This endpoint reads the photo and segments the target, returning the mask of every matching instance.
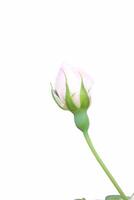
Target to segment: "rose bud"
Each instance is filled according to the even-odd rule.
[[[61,67],[57,76],[54,90],[52,86],[52,95],[55,101],[58,105],[62,109],[71,111],[74,115],[76,124],[79,129],[83,130],[83,125],[84,127],[86,122],[87,126],[86,131],[88,128],[88,124],[89,124],[86,112],[89,107],[91,103],[90,91],[92,83],[92,80],[89,75],[84,72],[83,70],[79,69],[72,68],[68,67]]]

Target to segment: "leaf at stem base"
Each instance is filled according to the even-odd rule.
[[[123,200],[123,198],[119,195],[108,195],[110,196],[106,196],[105,199],[106,200]],[[127,198],[130,199],[130,197]]]

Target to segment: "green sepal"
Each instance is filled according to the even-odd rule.
[[[88,94],[87,91],[84,86],[84,84],[82,78],[81,79],[81,83],[80,96],[80,108],[83,109],[88,109],[89,105],[90,107],[90,101],[91,103],[90,98]]]
[[[124,199],[120,196],[122,195],[110,195],[108,196],[107,197],[106,195],[105,200],[122,200]],[[129,199],[131,198],[127,196],[128,200]]]
[[[87,133],[89,126],[89,119],[87,113],[87,111],[86,110],[78,109],[80,110],[76,110],[78,111],[74,113],[74,120],[77,127],[79,129],[84,133]]]
[[[67,109],[65,106],[65,104],[64,106],[56,92],[55,91],[52,86],[52,83],[51,85],[51,93],[54,100],[59,107],[64,110],[68,110]]]
[[[65,99],[68,110],[69,110],[73,113],[75,113],[78,109],[78,107],[74,104],[70,91],[67,81],[66,79],[66,94]]]

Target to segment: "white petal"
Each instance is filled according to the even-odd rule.
[[[55,88],[59,95],[62,100],[66,99],[65,98],[66,88],[66,79],[67,78],[68,85],[70,90],[71,95],[76,94],[74,93],[79,93],[80,89],[81,81],[80,75],[76,69],[72,68],[71,68],[68,66],[62,66],[59,71],[56,81]],[[65,79],[65,75],[66,77]]]
[[[84,86],[87,91],[88,92],[89,92],[93,84],[93,78],[92,80],[91,76],[81,69],[79,69],[79,72],[82,77],[84,84]]]
[[[69,66],[64,66],[63,69],[66,75],[69,87],[72,94],[76,92],[77,91],[79,91],[80,87],[81,78],[79,73],[78,73],[77,69],[73,68]]]
[[[55,85],[55,89],[57,92],[62,102],[66,101],[65,100],[66,86],[65,74],[64,73],[63,68],[60,68],[60,69],[57,76]]]
[[[78,108],[80,107],[80,92],[78,93],[76,93],[72,95],[72,97],[73,101]]]
[[[134,200],[134,193],[133,193],[130,198],[130,200]]]

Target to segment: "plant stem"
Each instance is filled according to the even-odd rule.
[[[88,145],[96,159],[104,171],[115,187],[121,196],[123,200],[128,200],[127,196],[125,194],[120,187],[117,182],[108,169],[100,157],[95,149],[91,140],[88,134],[89,133],[84,133],[84,136]]]

